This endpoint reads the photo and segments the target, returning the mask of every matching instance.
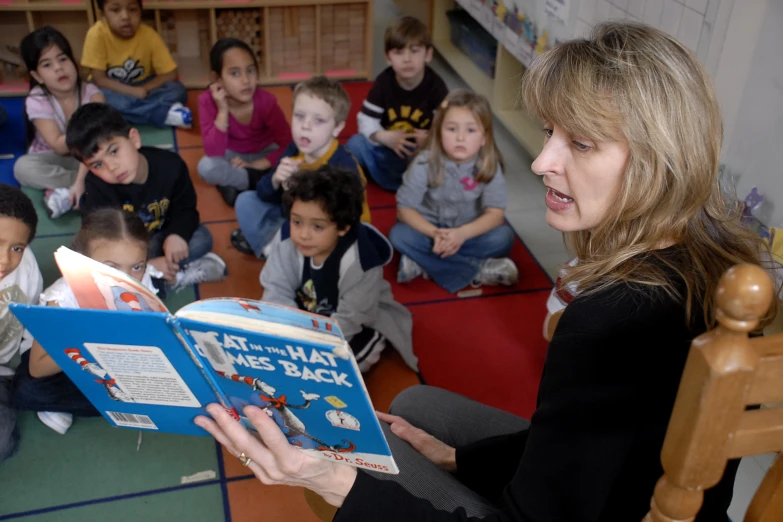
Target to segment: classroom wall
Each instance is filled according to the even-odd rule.
[[[768,226],[783,226],[783,68],[780,55],[783,50],[783,0],[572,0],[569,19],[570,33],[576,36],[586,35],[595,23],[612,19],[628,19],[640,21],[659,28],[675,36],[697,54],[715,83],[724,116],[724,144],[722,160],[738,179],[737,192],[742,198],[756,185],[767,199],[758,216]]]

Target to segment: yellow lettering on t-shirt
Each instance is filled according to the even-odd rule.
[[[411,106],[403,106],[399,109],[401,109],[401,117],[406,119],[410,117],[411,110]]]
[[[418,122],[423,115],[422,111],[418,109],[416,109],[410,119],[415,122]]]
[[[397,119],[397,115],[395,110],[393,108],[389,108],[388,111],[388,116],[390,121],[393,121]]]

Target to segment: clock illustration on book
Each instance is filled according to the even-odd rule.
[[[360,422],[353,416],[340,410],[336,409],[334,410],[330,410],[326,412],[326,417],[333,426],[352,430],[356,431],[360,431]]]

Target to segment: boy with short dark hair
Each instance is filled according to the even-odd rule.
[[[240,228],[231,233],[231,244],[241,252],[261,258],[266,258],[264,251],[285,220],[282,204],[282,197],[291,175],[300,170],[312,170],[326,164],[351,170],[366,185],[365,179],[361,168],[354,157],[336,140],[344,126],[350,107],[350,99],[344,88],[337,82],[322,76],[312,78],[297,85],[294,92],[292,122],[291,126],[293,141],[285,150],[275,166],[259,181],[255,191],[247,191],[240,194],[235,203],[235,209]],[[362,221],[370,222],[369,207],[364,199],[362,210]]]
[[[8,303],[36,304],[43,289],[43,280],[35,256],[28,246],[35,236],[38,219],[35,208],[29,198],[20,190],[5,184],[0,184],[0,461],[7,459],[14,453],[18,445],[19,437],[16,425],[16,412],[11,406],[11,390],[14,371],[11,366],[11,362],[15,355],[32,347],[33,339],[8,308]]]
[[[219,281],[225,278],[226,266],[223,260],[212,252],[212,236],[207,228],[200,224],[196,195],[187,166],[179,155],[169,151],[152,147],[142,147],[138,130],[131,127],[118,111],[105,104],[90,103],[82,106],[74,113],[67,127],[66,143],[72,155],[84,163],[89,169],[80,206],[83,213],[105,207],[122,208],[139,216],[150,231],[149,264],[160,272],[160,279],[155,283],[164,297],[167,287],[160,280],[164,281],[176,291],[193,284]]]
[[[348,141],[346,148],[351,151],[371,178],[386,190],[396,191],[401,184],[403,175],[410,160],[426,140],[434,113],[449,92],[441,77],[427,66],[433,56],[433,47],[427,27],[416,18],[406,16],[396,20],[385,31],[385,53],[389,67],[378,75],[357,117],[359,132]]]
[[[284,224],[261,274],[261,283],[264,289],[263,300],[298,308],[335,319],[350,345],[361,371],[366,371],[378,360],[388,341],[396,348],[410,367],[417,371],[417,360],[412,349],[412,319],[409,311],[394,300],[389,283],[383,279],[383,266],[391,260],[393,251],[390,243],[377,229],[360,221],[365,189],[354,172],[324,164],[316,170],[300,171],[288,178],[288,188],[282,198],[288,220]]]
[[[92,26],[86,34],[81,61],[82,66],[91,70],[94,83],[102,89],[106,102],[120,111],[131,124],[149,124],[160,127],[168,125],[186,128],[192,127],[192,111],[183,105],[187,100],[187,90],[178,80],[177,66],[159,34],[149,25],[141,23],[142,0],[96,0],[103,19]]]

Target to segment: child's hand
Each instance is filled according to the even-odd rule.
[[[179,263],[187,257],[189,252],[187,243],[183,238],[176,234],[171,234],[164,240],[163,247],[164,255],[169,264],[173,266],[175,265],[178,267]]]
[[[403,158],[411,156],[418,145],[414,134],[409,134],[401,130],[387,130],[377,132],[374,137],[380,143],[393,150],[398,157]]]
[[[219,110],[228,110],[227,94],[225,89],[220,82],[213,82],[209,87],[213,99],[217,106]]]
[[[429,131],[422,129],[415,129],[412,134],[414,140],[416,144],[417,149],[420,149],[426,142],[429,136]]]
[[[460,228],[453,228],[449,229],[440,229],[436,232],[435,243],[433,249],[433,253],[440,255],[441,258],[445,258],[457,253],[466,239]]]
[[[77,179],[74,183],[69,189],[69,199],[71,203],[71,207],[74,209],[79,209],[79,202],[81,197],[85,191],[85,183],[83,179],[81,180]]]
[[[285,190],[288,179],[298,170],[301,160],[296,160],[290,157],[286,157],[281,159],[279,164],[272,178],[273,188],[278,189],[282,186]]]
[[[163,279],[167,282],[172,284],[176,282],[176,275],[179,270],[179,265],[171,265],[165,257],[161,256],[162,257],[155,258],[148,261],[148,264],[152,266],[163,274]]]
[[[134,94],[137,98],[144,99],[147,97],[148,93],[146,89],[142,86],[139,86],[135,87],[131,87],[133,90]]]
[[[230,162],[232,166],[234,166],[240,168],[245,168],[251,166],[250,163],[247,162],[237,155],[236,157],[231,158]]]

